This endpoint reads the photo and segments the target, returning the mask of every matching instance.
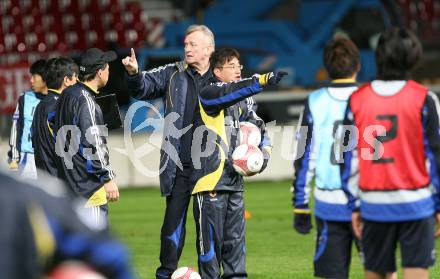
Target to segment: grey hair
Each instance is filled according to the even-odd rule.
[[[199,31],[201,32],[209,38],[213,50],[214,52],[215,47],[215,43],[214,36],[213,32],[205,25],[199,25],[193,24],[195,25],[190,25],[187,29],[185,35],[186,36],[194,32]]]

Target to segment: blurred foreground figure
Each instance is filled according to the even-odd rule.
[[[75,260],[83,262],[98,272],[109,278],[127,279],[134,278],[131,273],[126,250],[121,244],[109,238],[107,234],[94,228],[83,208],[82,201],[73,200],[64,187],[57,181],[44,176],[39,180],[29,184],[0,170],[0,217],[3,222],[3,227],[0,231],[0,262],[1,278],[15,279],[20,278],[26,279],[41,278],[45,274],[50,272],[60,264],[68,260]]]

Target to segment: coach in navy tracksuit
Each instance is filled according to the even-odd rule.
[[[109,72],[109,63],[117,58],[113,51],[104,52],[96,48],[91,48],[82,54],[79,69],[79,76],[80,82],[65,89],[57,103],[54,124],[56,134],[56,140],[57,164],[59,168],[59,177],[64,180],[77,195],[88,199],[85,207],[89,209],[91,220],[98,225],[106,227],[107,215],[107,202],[117,201],[119,197],[118,187],[114,181],[115,175],[110,165],[105,136],[101,129],[104,125],[103,114],[100,107],[95,100],[95,95],[99,94],[98,89],[104,87],[108,80]]]
[[[205,25],[192,25],[187,30],[185,40],[185,61],[170,64],[148,71],[139,72],[137,61],[133,49],[130,55],[122,61],[128,73],[127,82],[131,91],[137,99],[148,100],[161,97],[165,104],[165,125],[161,153],[160,166],[163,170],[160,174],[160,186],[162,195],[166,197],[166,208],[163,226],[161,232],[161,249],[160,258],[161,264],[156,273],[156,278],[169,278],[171,274],[176,268],[184,245],[186,216],[188,206],[191,196],[191,187],[189,179],[192,171],[191,146],[193,131],[193,118],[199,114],[198,101],[198,95],[201,88],[208,83],[212,75],[209,66],[209,58],[214,49],[214,37],[212,33]],[[183,132],[186,127],[190,129],[181,136],[175,133],[179,130]],[[170,120],[171,116],[177,112],[178,118]]]

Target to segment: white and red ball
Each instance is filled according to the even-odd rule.
[[[171,279],[201,279],[201,277],[193,268],[189,267],[181,267],[177,269],[176,269],[171,276]]]
[[[48,279],[104,279],[107,278],[98,273],[86,264],[81,262],[73,261],[68,261],[63,263],[58,266],[49,274]]]
[[[245,144],[241,144],[234,151],[232,155],[233,166],[236,171],[240,174],[244,176],[251,176],[259,172],[263,165],[264,159],[263,154],[257,146]]]
[[[261,140],[261,132],[259,128],[255,125],[253,123],[247,122],[240,122],[240,145],[242,144],[246,144],[250,145],[257,146],[260,144]]]

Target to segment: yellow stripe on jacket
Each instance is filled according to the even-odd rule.
[[[226,157],[225,151],[223,149],[220,144],[216,143],[217,148],[219,149],[220,155],[220,161],[219,165],[216,170],[200,178],[197,182],[193,190],[192,194],[199,193],[197,192],[212,191],[219,181],[222,175],[224,168]],[[224,110],[221,110],[218,115],[213,117],[208,115],[203,108],[199,99],[199,104],[201,117],[204,124],[205,124],[206,128],[216,133],[220,137],[222,142],[227,146],[228,146],[227,138],[226,134],[224,114]]]

